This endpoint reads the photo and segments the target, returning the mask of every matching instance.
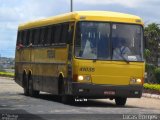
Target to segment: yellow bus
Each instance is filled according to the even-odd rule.
[[[144,75],[143,42],[143,23],[140,17],[133,15],[121,13],[105,11],[78,11],[48,18],[23,24],[18,27],[17,44],[15,60],[15,81],[24,88],[24,94],[32,96],[38,95],[40,91],[51,93],[55,95],[60,95],[63,103],[73,102],[74,98],[89,98],[93,99],[108,98],[112,100],[115,99],[116,105],[125,105],[127,98],[141,98],[144,79]]]

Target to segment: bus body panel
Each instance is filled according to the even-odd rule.
[[[142,80],[142,82],[144,79],[144,63],[142,62],[130,62],[129,64],[123,61],[119,62],[113,61],[101,61],[85,60],[74,59],[73,74],[74,75],[78,75],[85,76],[87,75],[91,77],[91,81],[78,81],[74,79],[74,81],[72,85],[73,89],[73,94],[81,97],[92,98],[112,98],[121,97],[136,98],[140,98],[142,95],[143,86],[143,82],[139,84],[130,84],[130,80],[133,78],[138,78]],[[92,70],[89,69],[92,68]]]
[[[67,60],[68,54],[67,56],[68,49],[66,45],[62,47],[45,47],[38,49],[40,48],[31,48],[33,47],[28,48],[24,48],[18,51],[17,50],[16,57],[16,79],[15,79],[18,84],[22,86],[23,73],[26,69],[26,73],[28,76],[29,72],[31,72],[33,81],[33,86],[35,90],[38,90],[55,94],[58,94],[58,78],[60,73],[64,73],[63,74],[66,79],[67,73],[67,68],[66,63],[67,65]],[[32,53],[32,54],[29,53],[33,52]]]
[[[75,65],[78,65],[73,67],[77,68],[77,72],[75,69],[74,73],[75,72],[74,74],[81,75],[90,75],[91,77],[91,82],[94,84],[100,84],[117,85],[129,85],[131,77],[132,78],[136,78],[143,79],[144,77],[144,63],[142,62],[138,62],[140,63],[133,62],[127,63],[123,61],[119,62],[113,61],[98,61],[98,60],[94,62],[93,60],[78,60],[77,59],[78,63],[75,62]],[[95,70],[94,71],[90,71],[91,68]]]

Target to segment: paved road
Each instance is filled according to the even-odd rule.
[[[0,78],[0,120],[5,120],[5,118],[9,118],[22,119],[26,118],[26,120],[35,118],[39,120],[52,119],[61,119],[70,120],[81,119],[79,120],[88,119],[99,120],[108,118],[109,120],[114,118],[121,119],[125,119],[136,118],[138,119],[152,117],[150,116],[142,116],[145,114],[160,114],[160,100],[156,99],[147,98],[135,99],[128,99],[127,103],[125,107],[117,107],[113,101],[103,99],[101,100],[88,100],[88,102],[79,103],[72,105],[65,105],[61,103],[60,102],[60,98],[57,97],[49,94],[43,93],[37,98],[33,98],[29,97],[23,95],[23,89],[14,82],[13,79],[5,78]],[[154,115],[153,116],[154,119],[160,119],[160,116]]]

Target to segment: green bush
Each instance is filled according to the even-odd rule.
[[[160,84],[150,84],[146,83],[143,85],[145,89],[149,89],[153,90],[160,91]]]
[[[147,78],[145,80],[146,83],[156,83],[157,82],[155,76],[155,71],[156,67],[152,64],[150,64],[146,63],[145,66],[145,72],[147,72]]]
[[[156,68],[154,72],[156,80],[157,80],[157,83],[160,83],[160,68]]]
[[[145,71],[151,71],[151,72],[155,70],[157,68],[152,64],[150,64],[146,63],[145,66]]]
[[[147,57],[149,57],[151,56],[151,51],[149,49],[145,49],[144,52],[145,59]]]
[[[4,72],[0,72],[0,76],[10,77],[14,77],[14,73]]]

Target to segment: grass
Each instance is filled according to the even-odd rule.
[[[0,72],[0,76],[9,77],[14,77],[14,73],[6,72]]]
[[[144,86],[145,89],[153,90],[160,91],[160,84],[151,84],[145,83]]]

